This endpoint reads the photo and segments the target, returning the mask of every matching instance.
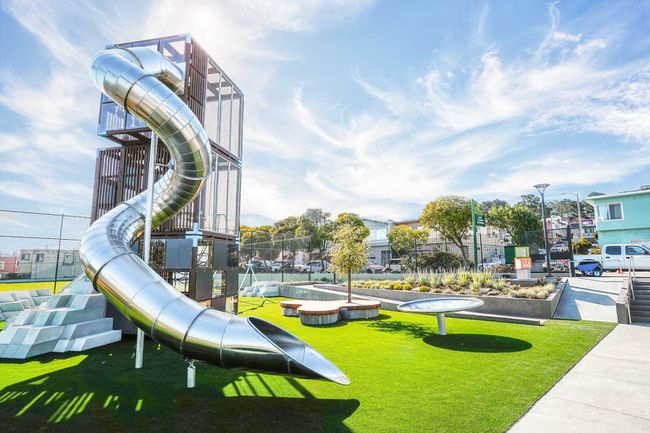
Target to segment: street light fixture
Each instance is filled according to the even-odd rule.
[[[581,214],[581,207],[578,193],[570,193],[566,192],[568,193],[563,193],[560,195],[568,195],[575,196],[576,198],[578,216],[579,230],[579,234],[578,238],[582,238],[583,236],[583,230]]]
[[[551,184],[544,183],[532,186],[537,189],[541,196],[542,216],[543,227],[544,235],[544,241],[546,257],[547,271],[547,276],[552,277],[551,271],[550,260],[550,252],[548,244],[548,237],[546,220],[545,211],[545,205],[544,192]]]

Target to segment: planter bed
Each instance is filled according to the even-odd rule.
[[[549,319],[553,316],[564,287],[564,283],[560,283],[559,288],[545,299],[536,299],[516,298],[504,296],[479,296],[442,293],[421,292],[406,290],[352,288],[352,292],[357,295],[394,300],[401,302],[406,302],[415,300],[445,297],[465,297],[470,296],[483,300],[484,305],[474,310],[475,312],[500,315]],[[348,290],[343,286],[327,284],[316,284],[315,287],[342,292]]]

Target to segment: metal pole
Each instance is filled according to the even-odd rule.
[[[581,207],[578,193],[576,193],[576,198],[578,214],[579,230],[579,234],[578,239],[582,238],[583,236],[583,230],[581,214]]]
[[[472,198],[471,203],[472,226],[473,241],[473,245],[474,259],[475,268],[476,270],[478,265],[477,260],[478,253],[477,250],[477,242],[476,219],[476,215],[475,202]]]
[[[58,276],[58,271],[60,255],[61,245],[62,232],[64,221],[64,214],[62,213],[61,215],[60,226],[57,251],[55,267],[54,282],[53,293],[56,293],[57,284]]]
[[[151,135],[148,166],[147,181],[147,200],[145,218],[143,256],[144,263],[150,264],[151,239],[152,221],[153,191],[155,167],[156,155],[158,143],[158,136],[152,131]],[[138,327],[137,332],[136,351],[135,368],[138,369],[142,368],[143,364],[144,340],[144,332]]]
[[[480,251],[480,257],[481,263],[483,266],[484,261],[483,252],[482,237],[482,233],[479,233],[479,237]]]
[[[570,275],[571,277],[575,277],[575,268],[574,257],[572,240],[571,225],[567,223],[567,233],[566,233],[568,245],[569,257],[569,267]]]
[[[284,234],[281,234],[281,271],[282,275],[281,278],[281,282],[284,282]]]
[[[547,272],[547,276],[552,276],[551,272],[550,259],[550,253],[548,245],[548,240],[547,227],[545,213],[545,205],[544,192],[541,192],[542,219],[543,224],[544,240],[545,250],[546,254]]]

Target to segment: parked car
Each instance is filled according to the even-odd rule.
[[[386,267],[370,262],[366,265],[366,273],[376,274],[377,273],[383,273]]]
[[[270,265],[270,271],[273,272],[278,272],[280,271],[282,267],[282,263],[278,261],[272,261]]]
[[[568,243],[565,241],[559,241],[561,242],[556,242],[550,249],[551,254],[552,253],[558,253],[568,251]]]
[[[401,271],[401,263],[402,259],[400,258],[396,258],[394,259],[390,259],[387,263],[385,267],[384,271],[388,273],[400,273]]]
[[[264,260],[258,260],[252,259],[247,262],[247,267],[252,269],[253,271],[258,272],[265,272],[269,269],[268,268]]]
[[[486,270],[495,268],[501,265],[505,265],[505,259],[497,256],[493,256],[486,259],[487,260],[483,263],[479,264],[479,269]]]
[[[319,273],[326,272],[330,266],[329,262],[322,260],[314,260],[304,264],[301,272],[306,272]]]
[[[574,260],[576,264],[576,268],[583,273],[588,272],[592,275],[597,276],[601,276],[603,271],[608,270],[616,270],[620,269],[627,270],[633,263],[635,270],[650,270],[650,248],[639,244],[606,244],[601,249],[601,254],[575,255]]]

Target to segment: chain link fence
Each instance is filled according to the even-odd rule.
[[[576,240],[570,226],[563,228],[548,228],[546,233],[547,237],[547,242],[544,241],[544,230],[524,232],[522,246],[529,246],[532,262],[532,272],[558,274],[569,274],[571,271],[571,263],[573,259],[572,245]],[[547,269],[550,263],[550,271]]]
[[[328,260],[329,247],[325,246],[312,244],[311,236],[293,237],[279,233],[275,234],[266,233],[267,240],[240,244],[240,279],[250,286],[254,279],[261,281],[295,282],[302,281],[334,281],[335,273],[331,271],[331,266]]]
[[[63,214],[5,209],[0,209],[0,280],[7,281],[54,281],[56,286],[57,282],[65,280],[71,280],[82,272],[79,259],[79,246],[82,235],[89,226],[90,220],[89,216]]]

